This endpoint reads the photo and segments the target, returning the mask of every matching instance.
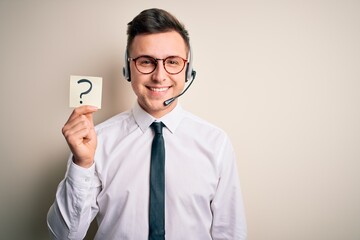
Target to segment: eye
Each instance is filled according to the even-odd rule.
[[[171,58],[167,58],[166,61],[166,65],[171,66],[177,66],[181,65],[181,59],[177,57],[169,57]]]
[[[137,59],[138,66],[139,65],[144,67],[157,65],[156,64],[156,61],[153,59],[149,57],[141,57]]]

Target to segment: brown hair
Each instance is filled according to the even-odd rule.
[[[127,33],[128,37],[127,42],[127,48],[130,48],[135,36],[142,34],[147,34],[168,32],[173,30],[179,33],[184,40],[186,45],[189,50],[190,44],[189,35],[183,24],[174,16],[168,12],[161,9],[153,8],[149,9],[143,11],[138,15],[130,22],[128,24]]]

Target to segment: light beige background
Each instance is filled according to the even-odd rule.
[[[132,106],[135,99],[129,84],[121,77],[126,38],[126,24],[143,9],[151,7],[165,8],[180,18],[189,30],[195,58],[194,62],[198,75],[192,87],[181,99],[182,105],[192,112],[223,128],[230,136],[238,156],[238,164],[248,220],[249,240],[360,240],[360,13],[360,1],[343,0],[265,1],[226,0],[222,1],[119,1],[59,1],[41,0],[28,1],[0,0],[0,99],[1,104],[0,155],[1,163],[0,186],[1,198],[0,239],[47,239],[46,214],[53,200],[57,184],[63,177],[69,151],[60,131],[72,110],[68,107],[69,75],[103,76],[103,105],[95,118],[96,124]]]

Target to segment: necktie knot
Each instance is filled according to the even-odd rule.
[[[162,129],[164,125],[162,122],[153,122],[151,125],[151,126],[153,129],[156,135],[157,134],[162,134]]]

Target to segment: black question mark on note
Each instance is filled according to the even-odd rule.
[[[92,85],[91,81],[90,81],[86,79],[82,79],[76,82],[79,84],[82,83],[86,82],[84,83],[88,83],[90,84],[90,88],[86,91],[81,93],[80,96],[80,104],[84,103],[82,101],[82,99],[81,101],[83,95],[87,94],[91,91],[92,87]]]

